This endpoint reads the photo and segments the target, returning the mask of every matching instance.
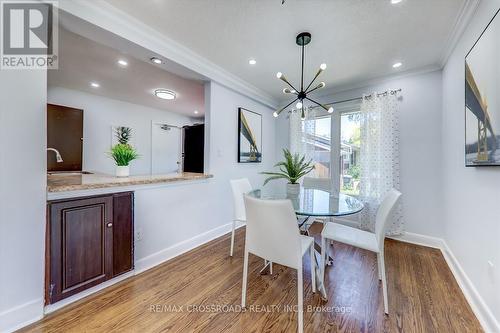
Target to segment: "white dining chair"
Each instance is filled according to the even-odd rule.
[[[326,240],[332,240],[374,252],[377,254],[378,270],[378,277],[382,282],[384,306],[384,312],[388,314],[388,307],[387,284],[384,257],[384,243],[386,226],[402,194],[398,191],[392,188],[386,195],[378,209],[375,222],[375,233],[370,232],[334,223],[326,223],[321,234],[322,238],[321,272],[322,278],[324,283],[325,271],[325,261],[328,254],[326,244]]]
[[[244,200],[244,195],[252,190],[252,186],[247,178],[243,178],[239,179],[230,180],[232,191],[233,196],[234,214],[232,224],[232,229],[230,251],[230,256],[233,256],[234,244],[236,222],[246,223],[246,216]]]
[[[246,239],[245,244],[242,291],[242,307],[246,307],[246,297],[249,253],[265,258],[271,262],[280,264],[297,270],[298,306],[298,332],[303,332],[303,287],[302,260],[305,253],[309,252],[311,267],[311,281],[313,293],[316,291],[315,270],[316,264],[314,251],[314,238],[300,234],[294,210],[290,200],[263,200],[245,196],[245,204],[247,216]]]

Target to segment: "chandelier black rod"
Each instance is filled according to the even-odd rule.
[[[305,91],[304,90],[303,88],[304,76],[304,60],[305,46],[303,41],[302,44],[302,62],[301,79],[301,92]],[[304,40],[304,37],[302,37],[302,40]]]
[[[282,108],[278,111],[277,112],[278,115],[285,109],[298,100],[298,98],[295,99],[287,105]]]
[[[317,89],[319,88],[314,88],[313,90],[309,91],[308,90],[313,83],[314,83],[317,78],[321,73],[323,71],[319,70],[318,71],[312,80],[307,87],[306,86],[305,92],[308,93]]]
[[[283,82],[287,83],[293,90],[293,91],[297,92],[298,95],[298,91],[284,76],[283,74],[280,78]]]

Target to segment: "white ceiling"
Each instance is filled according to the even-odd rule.
[[[393,74],[435,66],[439,67],[449,45],[453,32],[466,0],[405,0],[393,6],[390,0],[287,0],[283,6],[279,0],[105,0],[110,4],[136,18],[230,72],[270,94],[278,100],[286,99],[281,92],[284,86],[275,76],[278,71],[282,71],[293,84],[300,79],[300,49],[295,43],[295,35],[302,31],[312,32],[312,41],[306,49],[306,77],[311,78],[321,63],[325,62],[329,66],[320,79],[327,83],[327,88],[342,87]],[[398,69],[393,69],[392,64],[400,60],[404,65]],[[255,58],[258,63],[254,66],[248,65],[249,58]]]
[[[204,113],[204,83],[199,79],[186,79],[191,75],[186,71],[176,67],[175,73],[185,73],[184,77],[166,70],[168,63],[158,66],[149,62],[149,57],[155,55],[150,52],[139,50],[136,45],[124,45],[116,41],[122,48],[118,50],[94,41],[60,27],[59,34],[59,69],[49,71],[48,78],[48,85],[73,89],[145,106],[178,113],[191,117],[201,117]],[[156,88],[165,88],[176,92],[177,96],[176,100],[163,100],[156,97],[153,93]],[[117,64],[118,59],[123,59],[128,62],[128,66],[122,67]],[[94,88],[90,86],[91,81],[99,83],[100,88]],[[198,114],[193,113],[197,110]]]

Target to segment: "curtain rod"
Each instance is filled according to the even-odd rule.
[[[333,105],[348,102],[359,100],[361,100],[365,98],[369,98],[373,97],[374,92],[373,94],[365,95],[360,97],[354,98],[338,101],[327,103],[324,105]],[[388,90],[384,92],[380,93],[377,93],[377,97],[384,95],[391,94],[395,94],[402,91],[402,89],[400,88],[398,89],[392,90]]]

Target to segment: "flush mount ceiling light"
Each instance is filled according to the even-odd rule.
[[[254,59],[250,59],[249,62],[250,65],[255,65],[256,64],[256,60]]]
[[[403,1],[401,0],[391,0],[391,4],[398,4],[399,3]]]
[[[129,63],[125,60],[121,59],[116,62],[121,66],[126,67],[128,64]]]
[[[402,66],[402,63],[401,62],[398,62],[394,63],[392,67],[394,68],[398,68]]]
[[[198,114],[200,112],[198,110],[194,110],[194,114]]]
[[[162,60],[156,57],[152,57],[151,59],[150,57],[151,62],[155,63],[156,64],[162,64],[163,62]]]
[[[170,90],[164,89],[156,89],[154,92],[155,96],[162,99],[169,100],[174,100],[176,97],[176,93]]]
[[[290,88],[283,89],[283,93],[296,95],[296,98],[284,107],[274,112],[272,116],[278,117],[281,112],[297,101],[296,108],[301,110],[301,118],[305,120],[304,100],[307,100],[321,107],[329,113],[333,113],[333,107],[328,107],[308,97],[308,94],[318,89],[325,87],[325,83],[321,82],[312,88],[311,87],[314,82],[318,77],[326,68],[326,64],[321,64],[317,72],[311,82],[304,88],[304,66],[305,46],[309,44],[311,40],[311,34],[307,32],[303,32],[296,36],[296,44],[302,48],[302,54],[301,61],[302,59],[300,90],[295,88],[286,78],[281,72],[277,73],[276,77],[286,83]]]
[[[100,86],[100,84],[96,82],[92,82],[90,83],[91,87],[95,88],[99,88]]]

